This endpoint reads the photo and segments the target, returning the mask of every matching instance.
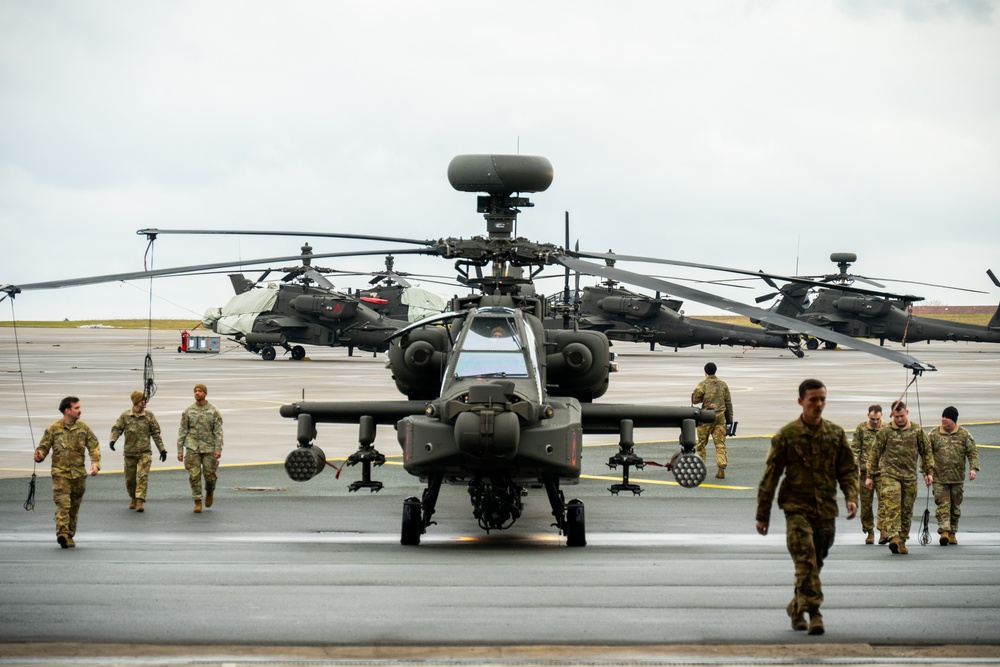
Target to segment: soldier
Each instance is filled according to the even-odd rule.
[[[867,464],[868,454],[875,437],[882,426],[882,407],[875,403],[868,408],[868,419],[857,426],[853,436],[851,447],[859,468],[860,500],[860,515],[862,531],[866,533],[865,544],[874,544],[874,529],[875,525],[873,508],[875,491],[864,486],[864,482],[867,478]],[[881,505],[878,525],[880,532],[880,544],[886,543],[888,539],[885,534],[881,519]],[[873,477],[877,488],[878,479]]]
[[[89,451],[91,462],[89,473],[93,477],[100,471],[100,458],[99,443],[93,432],[80,418],[82,412],[78,397],[68,395],[59,403],[59,409],[63,416],[61,420],[55,422],[47,428],[33,456],[36,462],[42,462],[51,448],[53,453],[51,471],[53,487],[57,541],[62,548],[75,547],[74,539],[80,506],[86,490],[87,471],[85,467],[86,452]]]
[[[126,490],[130,497],[129,508],[143,513],[147,492],[148,477],[151,465],[151,438],[155,441],[162,462],[166,460],[167,453],[162,439],[159,425],[153,413],[145,410],[146,400],[143,391],[133,391],[130,396],[133,408],[122,413],[111,429],[110,440],[110,449],[115,452],[115,443],[121,435],[125,433],[125,445],[123,453]]]
[[[188,472],[190,484],[195,505],[194,513],[202,513],[202,475],[204,475],[205,487],[204,505],[211,508],[214,501],[214,491],[216,486],[218,461],[221,457],[223,445],[223,420],[218,410],[207,401],[207,386],[200,383],[194,386],[195,403],[188,407],[182,414],[178,438],[178,460],[183,461]]]
[[[874,488],[874,475],[881,475],[878,498],[881,511],[884,507],[883,519],[885,531],[889,539],[889,548],[893,554],[908,554],[907,543],[916,493],[917,458],[919,454],[925,483],[928,487],[932,485],[935,463],[929,440],[919,425],[908,421],[908,411],[904,402],[898,400],[892,404],[891,423],[880,430],[868,455],[868,477],[864,485],[869,489]]]
[[[706,461],[708,436],[711,432],[715,448],[718,469],[715,478],[724,479],[728,460],[725,441],[726,437],[726,425],[733,422],[734,415],[731,395],[727,384],[716,376],[717,366],[710,362],[704,366],[705,378],[696,388],[692,394],[692,404],[701,404],[702,408],[714,410],[716,414],[716,421],[711,424],[702,424],[697,427],[696,454]]]
[[[823,634],[825,630],[820,609],[823,599],[820,576],[825,558],[834,542],[838,483],[846,499],[847,518],[852,519],[857,513],[858,480],[855,459],[848,445],[845,431],[837,425],[822,418],[827,392],[823,383],[813,378],[800,383],[798,403],[803,408],[800,418],[785,425],[772,439],[759,489],[755,528],[760,535],[767,535],[772,504],[779,479],[785,474],[778,495],[778,506],[785,511],[787,546],[795,567],[794,595],[787,608],[793,630],[807,630],[810,635]],[[807,611],[811,617],[807,625],[804,615]]]
[[[961,512],[960,508],[964,495],[964,479],[967,459],[970,467],[968,478],[971,481],[975,479],[979,470],[979,460],[977,448],[973,438],[966,429],[957,426],[958,410],[952,405],[943,410],[940,428],[932,432],[929,438],[934,458],[936,475],[933,484],[934,496],[937,508],[936,515],[941,546],[957,545],[956,533]]]

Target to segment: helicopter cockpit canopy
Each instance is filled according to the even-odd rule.
[[[454,380],[491,378],[526,379],[531,380],[534,396],[524,396],[531,400],[540,400],[541,386],[537,371],[539,367],[537,352],[538,344],[530,328],[524,326],[522,313],[515,308],[478,308],[467,321],[461,336],[448,378]]]

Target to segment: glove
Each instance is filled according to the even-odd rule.
[[[167,454],[166,450],[161,450],[159,454],[159,457],[161,462],[165,462],[166,458],[167,458]]]
[[[115,442],[110,442],[110,444],[109,446],[111,451],[115,451]]]

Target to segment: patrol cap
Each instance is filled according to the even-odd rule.
[[[194,390],[201,389],[207,396],[207,388],[205,384],[199,383],[194,386]]]
[[[959,415],[958,410],[953,406],[948,406],[943,410],[942,417],[945,417],[953,421],[957,422]]]
[[[137,405],[141,401],[144,399],[144,392],[136,390],[138,391],[133,391],[130,395],[131,401],[133,405]]]

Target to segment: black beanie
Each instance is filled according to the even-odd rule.
[[[945,417],[955,422],[957,422],[959,415],[958,411],[954,406],[949,406],[943,410],[942,417]]]

